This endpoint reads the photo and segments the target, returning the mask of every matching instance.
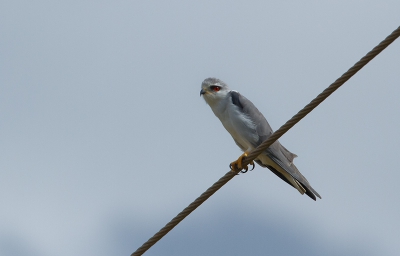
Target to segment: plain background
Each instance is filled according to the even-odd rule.
[[[0,8],[0,255],[129,255],[229,170],[228,164],[242,154],[199,94],[201,82],[208,77],[218,77],[253,101],[275,130],[279,127],[400,25],[399,1],[132,1],[2,1]],[[281,143],[299,156],[294,162],[324,199],[316,201],[300,194],[267,170],[257,166],[254,171],[234,178],[147,252],[150,255],[400,255],[399,131],[400,127],[400,41],[397,40],[310,114],[280,139]]]

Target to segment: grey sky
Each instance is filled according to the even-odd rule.
[[[37,1],[0,1],[0,255],[129,255],[226,172],[229,164],[242,153],[199,94],[201,82],[208,77],[218,77],[253,101],[275,130],[286,121],[400,25],[400,1],[294,1],[290,2],[274,1],[204,1],[195,3],[184,1]],[[147,255],[244,255],[289,255],[398,255],[400,231],[400,198],[398,157],[399,153],[400,107],[400,41],[396,41],[280,140],[284,145],[299,156],[294,163],[323,198],[315,202],[300,194],[265,169],[258,167],[252,172],[234,178],[151,249]]]

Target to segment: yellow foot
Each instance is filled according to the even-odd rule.
[[[241,170],[242,173],[246,173],[248,170],[248,166],[243,166],[242,162],[244,157],[247,157],[247,152],[244,152],[238,159],[230,164],[230,167],[232,172],[236,165],[237,169]],[[254,162],[252,161],[249,163],[253,166],[251,170],[253,170],[255,166]],[[244,169],[245,171],[242,170]]]

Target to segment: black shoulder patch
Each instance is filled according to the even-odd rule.
[[[240,94],[239,93],[235,91],[231,91],[231,95],[232,103],[237,106],[241,109],[243,109],[243,107],[239,99]]]

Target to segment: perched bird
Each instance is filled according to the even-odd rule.
[[[239,159],[230,165],[236,164],[241,170],[243,168],[247,170],[247,166],[242,167],[242,158],[248,154],[248,152],[260,145],[264,141],[274,132],[265,118],[254,105],[253,103],[238,92],[230,89],[224,82],[216,78],[207,78],[202,82],[200,94],[211,108],[214,113],[220,120],[225,128],[231,135],[235,142],[244,153]],[[289,151],[277,141],[254,160],[258,164],[269,169],[280,178],[296,189],[302,194],[306,194],[315,201],[317,197],[321,198],[319,194],[313,189],[305,177],[302,175],[294,164],[293,159],[298,156]]]

